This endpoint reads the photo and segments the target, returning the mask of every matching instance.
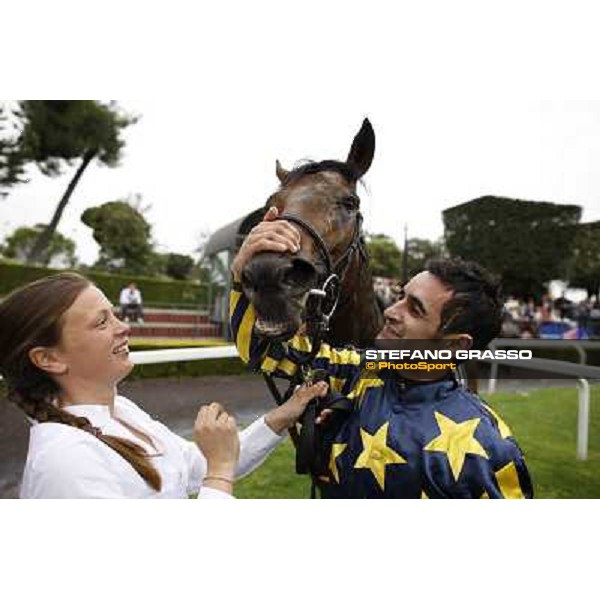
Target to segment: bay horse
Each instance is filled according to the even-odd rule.
[[[336,279],[339,295],[324,340],[335,346],[351,344],[362,348],[368,345],[383,326],[382,310],[376,298],[362,230],[362,218],[356,184],[371,166],[375,149],[375,135],[369,119],[365,119],[353,140],[346,161],[326,160],[319,162],[308,162],[288,172],[276,160],[276,174],[281,186],[268,200],[265,207],[277,206],[280,218],[287,220],[298,229],[301,236],[301,251],[296,254],[267,252],[256,255],[247,263],[241,275],[241,282],[244,292],[254,306],[257,316],[255,328],[258,334],[267,338],[283,340],[291,338],[307,319],[310,293]]]

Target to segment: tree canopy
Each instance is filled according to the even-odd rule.
[[[24,158],[21,151],[18,133],[18,129],[14,123],[10,124],[9,113],[6,107],[0,104],[0,197],[7,194],[7,188],[23,181],[22,177],[24,170]]]
[[[23,131],[20,143],[23,155],[37,165],[44,174],[54,176],[61,174],[65,166],[77,159],[81,159],[87,154],[92,153],[97,160],[106,166],[115,167],[119,161],[124,142],[121,136],[122,130],[131,124],[137,122],[137,118],[123,114],[114,103],[107,105],[93,100],[51,100],[43,101],[27,100],[19,102],[18,116],[23,120]]]
[[[407,262],[407,275],[409,278],[424,270],[426,265],[427,261],[434,258],[438,258],[444,254],[443,244],[442,241],[432,241],[421,238],[409,238],[406,247],[407,254],[406,258]]]
[[[95,266],[110,271],[133,273],[142,275],[146,274],[151,275],[155,272],[154,260],[155,256],[151,234],[151,226],[140,212],[125,201],[120,200],[105,203],[100,206],[86,209],[81,217],[82,222],[93,230],[93,238],[100,246],[99,258]]]
[[[178,280],[184,280],[188,279],[194,267],[195,263],[194,259],[190,256],[177,253],[168,253],[166,259],[166,265],[165,270],[167,275],[172,278]]]
[[[48,249],[49,242],[60,221],[64,210],[83,173],[91,161],[95,159],[107,166],[113,167],[117,165],[124,143],[122,136],[123,129],[136,122],[137,118],[125,114],[113,103],[107,105],[97,101],[87,100],[27,100],[19,102],[18,109],[15,113],[22,123],[22,132],[18,142],[19,155],[23,161],[35,163],[44,175],[55,176],[61,174],[66,166],[79,162],[77,169],[58,203],[51,221],[42,232],[28,255],[28,262],[35,263],[44,262],[44,256]]]
[[[368,252],[371,269],[374,276],[394,278],[399,278],[401,274],[402,260],[402,253],[392,238],[383,234],[366,234],[366,244]]]
[[[14,259],[23,262],[26,258],[37,238],[45,226],[41,223],[33,227],[20,227],[14,230],[13,233],[6,238],[4,244],[0,250],[5,257]],[[61,268],[74,268],[77,264],[77,258],[75,252],[76,246],[74,241],[62,235],[60,232],[56,231],[52,235],[43,265]]]
[[[485,196],[443,211],[446,245],[450,255],[476,261],[501,276],[505,292],[519,296],[541,296],[544,283],[552,279],[564,279],[573,248],[577,223],[581,215],[581,206],[519,200],[501,197]]]

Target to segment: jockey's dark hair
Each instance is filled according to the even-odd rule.
[[[490,341],[499,335],[501,328],[503,303],[499,278],[492,274],[475,262],[454,258],[448,259],[433,259],[427,262],[425,269],[440,280],[446,288],[455,292],[442,308],[440,329],[442,334],[467,333],[473,338],[473,349],[484,349]]]
[[[150,461],[148,453],[139,445],[121,437],[105,434],[84,417],[77,416],[58,407],[55,402],[60,396],[61,388],[54,378],[33,363],[29,355],[32,349],[39,346],[52,347],[60,343],[64,322],[64,315],[81,293],[91,286],[92,282],[76,273],[61,273],[28,284],[14,291],[0,302],[0,372],[6,383],[8,399],[21,409],[29,418],[38,423],[57,423],[77,428],[94,436],[123,457],[154,490],[161,490],[161,476]]]
[[[359,179],[358,175],[355,171],[348,163],[334,160],[325,160],[318,162],[310,161],[295,168],[289,172],[282,185],[287,185],[295,181],[305,175],[314,174],[327,171],[332,171],[340,174],[350,183],[354,183]]]

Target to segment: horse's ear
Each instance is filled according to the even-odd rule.
[[[281,165],[281,164],[278,159],[277,161],[276,159],[276,173],[277,177],[282,184],[288,176],[289,175],[289,171],[285,170]]]
[[[354,138],[346,162],[355,171],[357,180],[363,176],[369,168],[373,160],[375,148],[375,133],[369,120],[365,118],[359,131]]]

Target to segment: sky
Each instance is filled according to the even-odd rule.
[[[595,32],[591,20],[575,8],[567,13],[549,3],[543,13],[509,2],[501,9],[481,8],[481,3],[459,3],[453,8],[425,1],[421,7],[390,13],[375,1],[366,12],[363,4],[353,2],[318,5],[308,0],[304,11],[261,2],[255,9],[235,3],[208,10],[193,24],[180,23],[183,33],[154,48],[150,32],[141,33],[145,56],[111,62],[110,51],[105,58],[110,68],[98,70],[102,57],[76,63],[73,70],[81,74],[82,91],[73,81],[42,80],[41,90],[23,80],[10,91],[38,94],[11,98],[109,97],[141,119],[124,132],[125,146],[119,167],[109,168],[93,163],[84,174],[64,214],[58,230],[76,241],[78,257],[89,264],[96,258],[98,247],[79,215],[88,207],[140,193],[158,250],[192,254],[204,235],[261,206],[276,187],[275,159],[288,169],[301,159],[344,159],[364,117],[370,118],[376,133],[376,156],[360,190],[366,231],[389,235],[401,246],[405,224],[409,236],[435,239],[443,234],[441,210],[486,194],[583,206],[582,221],[600,220],[600,93],[591,86]],[[59,178],[47,178],[32,168],[29,183],[12,189],[7,199],[0,201],[0,238],[19,226],[47,222],[76,167],[72,165]],[[162,15],[150,8],[147,16],[153,25]],[[465,20],[457,6],[464,7]]]

